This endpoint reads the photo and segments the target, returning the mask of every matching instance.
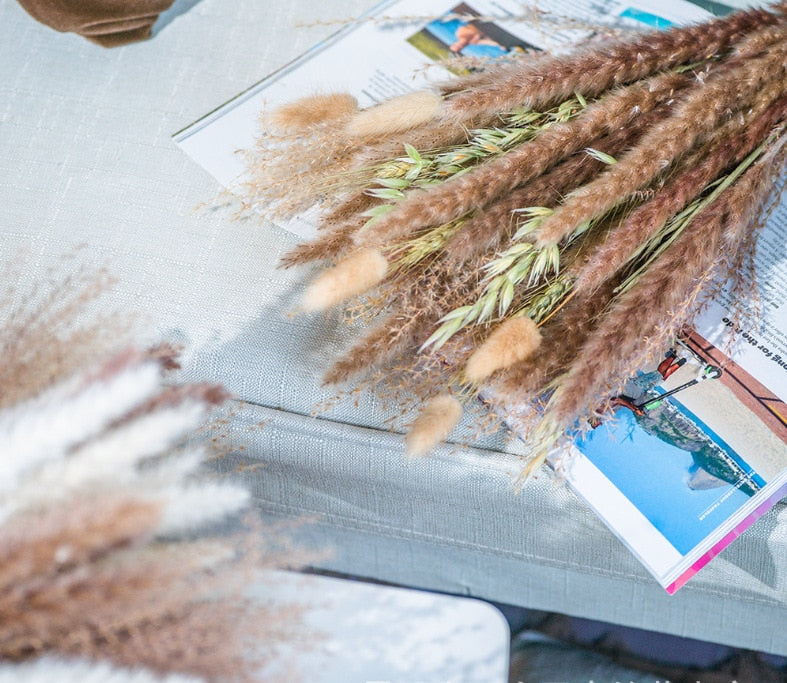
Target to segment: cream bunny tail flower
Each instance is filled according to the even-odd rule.
[[[526,317],[516,317],[508,319],[495,329],[485,342],[477,349],[473,353],[468,360],[464,370],[465,377],[469,382],[477,383],[485,379],[497,370],[508,367],[531,356],[539,348],[541,341],[541,333],[533,320]]]
[[[355,97],[347,93],[330,93],[306,96],[293,102],[287,103],[264,113],[262,117],[263,127],[273,133],[292,133],[305,130],[316,125],[340,121],[348,118],[358,111],[358,104]]]
[[[301,299],[300,310],[307,312],[323,310],[352,297],[364,293],[380,282],[386,275],[389,263],[378,249],[369,248],[357,251],[342,261],[322,273],[308,286]]]
[[[426,454],[442,441],[444,441],[460,420],[463,412],[461,402],[446,393],[430,399],[412,424],[405,438],[405,442],[407,454],[411,456],[417,456]]]
[[[348,121],[346,130],[351,135],[359,137],[374,137],[391,133],[403,132],[425,124],[437,117],[441,109],[442,99],[439,94],[425,90],[421,90],[392,98],[372,107],[358,112]]]

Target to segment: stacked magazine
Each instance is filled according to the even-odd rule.
[[[630,549],[668,592],[673,593],[787,493],[787,207],[784,201],[773,212],[759,239],[756,267],[761,312],[756,317],[743,315],[724,291],[709,306],[695,330],[686,330],[654,368],[645,368],[629,382],[616,414],[577,440],[569,457],[562,460],[567,481]],[[457,2],[433,0],[389,0],[287,66],[173,136],[178,146],[230,190],[244,182],[244,164],[238,150],[253,148],[263,110],[326,89],[326,74],[337,75],[332,89],[352,92],[363,107],[450,76],[450,55],[488,58],[537,49],[568,50],[600,24],[658,28],[699,20],[731,10],[718,2],[666,0],[657,4],[649,0],[545,0],[527,21],[522,21],[523,5],[509,0]],[[314,216],[307,213],[283,226],[305,238],[314,235]],[[470,30],[484,35],[484,40],[467,40]]]

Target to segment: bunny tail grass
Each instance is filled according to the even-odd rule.
[[[424,90],[410,93],[390,99],[368,109],[359,112],[349,120],[346,130],[350,134],[357,137],[373,137],[406,131],[423,125],[434,119],[440,112],[442,99],[439,94]]]
[[[479,348],[474,351],[468,360],[464,370],[465,377],[469,382],[478,383],[490,376],[493,372],[510,366],[531,356],[539,348],[541,341],[541,334],[535,322],[527,317],[515,317],[504,321]]]
[[[330,94],[318,94],[304,97],[293,102],[285,104],[263,115],[262,120],[263,126],[272,132],[279,132],[288,133],[302,131],[319,124],[333,122],[348,118],[357,112],[358,106],[356,98],[346,93],[332,93]]]
[[[379,250],[373,249],[364,249],[354,253],[333,267],[323,272],[311,283],[302,296],[300,310],[306,312],[323,310],[352,297],[366,292],[377,284],[385,277],[388,267],[388,262]]]
[[[405,438],[405,442],[407,454],[411,456],[417,456],[426,454],[447,437],[460,420],[463,411],[461,403],[450,395],[442,394],[429,400],[411,426]]]

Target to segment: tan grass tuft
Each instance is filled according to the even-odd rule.
[[[318,276],[305,291],[301,301],[300,309],[307,312],[323,310],[357,295],[364,293],[379,283],[385,277],[389,263],[378,249],[364,249],[356,252]]]
[[[663,121],[651,127],[636,147],[628,152],[591,182],[567,195],[562,206],[540,224],[537,236],[537,243],[542,249],[557,244],[579,226],[611,209],[636,190],[648,186],[668,166],[684,156],[729,118],[729,113],[747,109],[758,92],[769,85],[770,81],[783,82],[787,68],[787,44],[774,46],[762,57],[730,60],[710,75],[701,87],[690,89],[676,105],[671,115]]]
[[[508,319],[495,329],[486,341],[477,349],[473,353],[468,360],[464,370],[465,378],[472,383],[478,383],[485,379],[497,370],[509,367],[514,364],[528,358],[537,351],[541,343],[541,334],[534,321],[527,317],[518,317]]]
[[[772,7],[772,11],[756,8],[704,23],[650,33],[627,40],[581,50],[570,56],[555,56],[538,59],[524,65],[517,62],[489,70],[487,79],[471,76],[470,87],[461,90],[462,81],[452,83],[444,93],[448,96],[445,107],[447,118],[451,116],[458,120],[483,113],[492,114],[521,106],[537,109],[566,99],[577,91],[588,97],[594,97],[615,86],[630,83],[678,65],[701,61],[711,55],[723,53],[749,33],[784,22],[783,4]]]
[[[458,423],[461,418],[463,410],[460,402],[450,395],[444,394],[433,398],[427,403],[411,426],[405,438],[406,450],[408,455],[413,456],[425,455],[446,438]]]
[[[318,125],[343,120],[348,118],[358,111],[358,104],[356,98],[346,93],[331,93],[329,94],[317,94],[304,97],[293,102],[282,105],[277,108],[263,114],[262,121],[263,127],[273,133],[291,133],[305,130]]]
[[[434,119],[440,111],[442,100],[440,95],[430,91],[417,91],[393,98],[375,106],[357,113],[347,124],[347,132],[353,136],[362,137],[376,137],[393,133],[406,131],[426,124]]]

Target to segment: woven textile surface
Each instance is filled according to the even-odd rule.
[[[150,41],[107,50],[74,35],[57,33],[35,22],[13,0],[0,0],[0,253],[4,259],[25,248],[30,262],[20,278],[41,279],[64,252],[80,246],[118,277],[109,297],[120,307],[149,315],[156,333],[186,344],[184,379],[219,381],[237,396],[238,412],[229,430],[232,442],[245,450],[223,462],[229,470],[240,459],[264,465],[245,473],[261,511],[272,517],[307,515],[316,520],[299,531],[303,539],[335,550],[324,569],[648,628],[787,655],[787,634],[782,628],[787,600],[787,506],[777,506],[674,597],[667,596],[623,546],[570,491],[542,477],[515,496],[511,477],[517,470],[517,445],[492,435],[470,448],[446,446],[430,458],[410,461],[402,453],[401,436],[387,428],[394,409],[365,394],[312,417],[313,409],[333,394],[319,385],[328,360],[354,336],[337,314],[320,319],[287,316],[308,274],[276,268],[279,257],[296,243],[294,235],[256,220],[238,220],[214,180],[176,148],[170,135],[328,36],[337,26],[314,24],[315,20],[354,17],[372,6],[371,0],[337,0],[331,3],[202,0],[156,29]]]

